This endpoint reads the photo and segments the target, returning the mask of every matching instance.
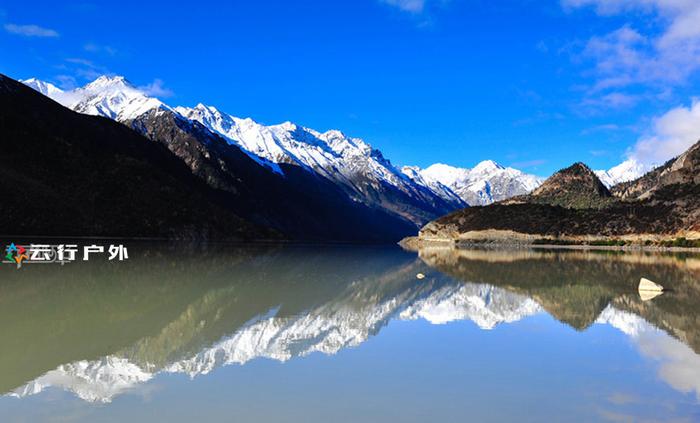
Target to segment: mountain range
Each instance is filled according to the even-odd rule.
[[[582,163],[577,163],[554,174],[531,193],[515,197],[484,207],[474,207],[460,210],[431,222],[422,228],[417,238],[406,239],[404,245],[414,248],[425,242],[449,242],[580,243],[646,244],[687,247],[697,245],[700,237],[700,141],[684,153],[636,179],[607,187],[592,170]]]
[[[66,107],[82,114],[106,117],[126,125],[148,139],[164,145],[212,188],[239,196],[247,195],[251,204],[243,211],[236,209],[237,214],[262,227],[270,227],[284,236],[295,238],[318,238],[347,240],[348,236],[322,228],[309,232],[308,226],[328,226],[328,221],[339,222],[333,215],[339,209],[359,209],[364,216],[357,219],[383,217],[382,229],[372,224],[376,239],[400,238],[431,220],[454,210],[473,205],[487,204],[517,195],[525,194],[540,184],[540,179],[511,168],[505,168],[492,161],[484,161],[472,169],[453,168],[446,165],[435,165],[423,170],[413,167],[397,168],[376,149],[361,139],[350,137],[337,130],[321,132],[289,122],[267,126],[248,118],[241,119],[201,103],[193,107],[172,107],[149,95],[120,76],[103,76],[80,88],[64,91],[49,83],[32,78],[21,82]],[[288,210],[300,209],[293,220],[268,211],[276,208]],[[320,204],[337,197],[337,207],[327,206],[325,212]],[[341,207],[342,200],[350,201],[352,207]],[[305,222],[303,216],[315,219],[315,223]],[[278,185],[280,191],[274,193],[273,185]],[[311,207],[298,206],[301,201]],[[237,198],[236,203],[246,203]]]
[[[486,205],[498,201],[504,200],[514,196],[526,194],[535,189],[542,183],[543,179],[532,175],[526,174],[516,169],[502,166],[491,160],[484,160],[471,169],[459,168],[444,164],[435,164],[423,169],[407,166],[402,169],[405,174],[417,182],[431,187],[435,192],[439,192],[446,187],[471,206]]]
[[[318,131],[289,122],[267,126],[248,118],[239,118],[201,103],[193,107],[171,106],[152,96],[120,76],[102,76],[82,87],[65,91],[47,82],[32,78],[20,82],[80,115],[99,116],[118,122],[134,131],[147,143],[160,145],[185,165],[193,175],[208,186],[200,207],[205,211],[215,196],[216,207],[223,212],[222,221],[240,222],[241,231],[222,231],[220,237],[276,238],[362,242],[382,242],[400,239],[431,221],[456,210],[471,206],[483,206],[525,196],[541,186],[543,179],[489,160],[482,161],[470,169],[436,163],[424,169],[413,166],[395,167],[381,152],[359,138],[350,137],[338,130]],[[208,218],[187,219],[181,212],[177,218],[160,216],[156,210],[168,208],[151,206],[150,230],[133,224],[128,215],[134,211],[124,211],[126,222],[103,223],[100,228],[68,224],[53,225],[52,234],[193,237],[217,238],[217,225]],[[629,160],[608,171],[596,171],[607,187],[636,178],[648,168]],[[46,116],[36,116],[34,121],[47,122],[59,114],[49,111],[59,105],[45,103]],[[115,214],[127,205],[116,198],[107,206]],[[23,99],[6,99],[16,102],[31,96],[27,92],[15,89],[6,92]],[[70,214],[84,199],[74,198],[75,204],[67,205],[61,214]],[[39,221],[42,207],[37,202],[31,222]],[[22,118],[27,133],[34,131],[26,113]],[[153,198],[152,193],[131,192],[129,196]],[[97,222],[99,218],[93,215],[81,221]],[[6,233],[29,234],[17,228]],[[15,82],[3,76],[6,87]],[[202,215],[214,216],[218,213],[206,211]],[[131,184],[137,191],[145,186]],[[45,181],[37,181],[36,186],[46,185]],[[47,231],[34,225],[34,231]]]

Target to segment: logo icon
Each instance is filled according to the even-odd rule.
[[[16,263],[17,268],[21,268],[23,260],[28,260],[27,250],[22,246],[17,246],[13,243],[6,247],[6,254],[5,259],[11,262]]]

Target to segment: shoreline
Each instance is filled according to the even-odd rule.
[[[601,245],[579,244],[553,244],[525,242],[518,242],[518,240],[498,240],[479,242],[470,242],[467,240],[443,239],[421,239],[416,236],[403,238],[398,244],[403,248],[410,251],[418,251],[422,248],[467,249],[475,248],[488,249],[536,249],[581,250],[617,251],[630,252],[667,252],[678,253],[683,252],[700,254],[700,247],[685,247],[635,244],[625,245]]]

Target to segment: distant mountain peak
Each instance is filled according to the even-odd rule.
[[[200,102],[194,108],[194,109],[199,110],[215,112],[219,112],[217,108],[213,106],[206,105]]]
[[[460,168],[441,163],[434,164],[419,172],[424,179],[430,181],[437,181],[449,188],[468,204],[473,206],[484,205],[529,193],[540,185],[542,180],[534,175],[530,175],[516,169],[503,166],[492,160],[484,160],[471,169],[465,168]]]
[[[501,170],[505,169],[505,167],[492,160],[484,160],[476,165],[472,170],[474,172],[488,172],[496,170]]]
[[[103,85],[117,83],[128,83],[127,79],[123,76],[119,75],[101,75],[89,84],[87,85]]]
[[[76,111],[88,114],[105,116],[123,122],[134,119],[154,109],[165,109],[170,110],[170,108],[159,100],[146,94],[143,90],[136,87],[123,76],[111,76],[103,75],[83,87],[73,91],[71,96],[76,97],[69,106]]]
[[[102,75],[86,85],[81,89],[92,91],[100,91],[108,89],[118,90],[122,90],[127,89],[141,92],[130,82],[126,78],[122,76],[112,76]]]
[[[638,178],[657,167],[656,165],[647,165],[640,162],[633,158],[629,158],[618,165],[613,167],[608,170],[598,170],[594,171],[606,187],[610,188],[615,185],[634,180]]]
[[[103,116],[123,122],[133,119],[153,109],[171,109],[159,100],[146,94],[143,90],[136,87],[123,76],[114,76],[102,75],[84,86],[70,91],[62,91],[49,83],[33,78],[22,82],[63,105],[78,112],[93,115]]]
[[[57,95],[62,94],[64,91],[52,84],[48,82],[43,81],[36,78],[30,78],[25,80],[21,80],[22,83],[30,87],[44,95],[51,97]]]

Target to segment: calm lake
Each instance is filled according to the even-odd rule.
[[[250,246],[128,243],[131,260],[123,262],[92,261],[57,265],[0,265],[0,422],[212,422],[443,422],[700,421],[700,259],[698,255],[534,250],[426,250],[418,254],[391,247]],[[636,288],[642,276],[672,289],[655,298],[642,300]]]

